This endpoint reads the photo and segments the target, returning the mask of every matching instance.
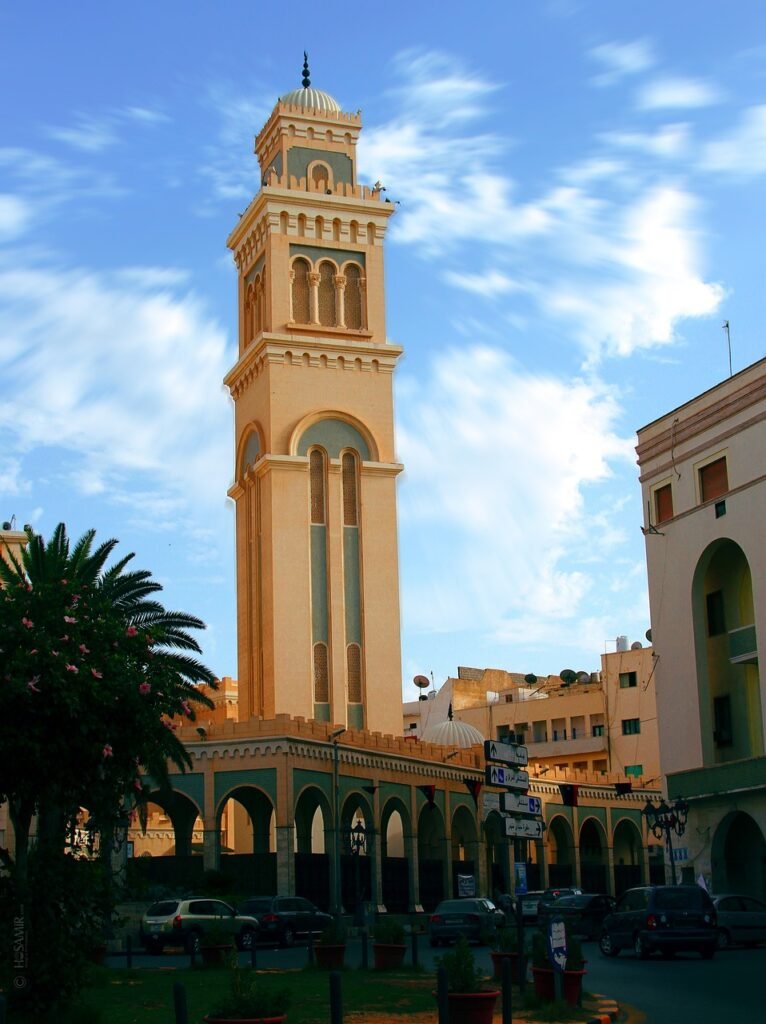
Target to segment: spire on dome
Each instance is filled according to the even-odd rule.
[[[303,88],[310,88],[310,75],[307,52],[304,50],[304,58],[302,78],[302,82]]]

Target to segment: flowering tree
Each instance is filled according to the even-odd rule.
[[[94,549],[95,531],[89,531],[71,548],[64,524],[58,525],[48,543],[30,530],[21,558],[0,559],[0,801],[7,801],[16,836],[16,875],[25,878],[30,823],[36,813],[38,844],[60,854],[75,826],[80,807],[88,808],[90,828],[111,839],[116,826],[141,802],[143,772],[157,785],[167,784],[169,761],[183,770],[192,762],[175,732],[175,716],[194,718],[194,704],[212,705],[196,684],[216,685],[213,674],[192,655],[201,649],[188,631],[205,627],[198,618],[167,610],[151,596],[162,589],[147,571],[126,571],[132,555],[105,567],[117,541],[109,540]]]

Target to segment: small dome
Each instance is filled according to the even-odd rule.
[[[455,720],[450,716],[449,720],[432,724],[427,727],[422,736],[422,740],[432,743],[460,748],[468,748],[477,744],[483,744],[484,738],[481,732],[473,726],[465,722]]]
[[[341,107],[334,98],[327,93],[312,87],[304,87],[292,91],[280,97],[280,102],[286,104],[297,106],[310,110],[317,110],[329,113],[341,113]]]

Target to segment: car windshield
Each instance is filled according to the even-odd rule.
[[[166,900],[157,902],[150,906],[147,912],[147,916],[166,917],[175,914],[178,905],[178,901],[170,901]]]
[[[457,899],[444,901],[437,906],[437,913],[457,913],[474,912],[478,909],[474,900],[464,900]]]
[[[679,888],[668,887],[663,889],[657,889],[655,897],[655,905],[658,910],[670,910],[701,909],[706,908],[710,898],[699,887]]]

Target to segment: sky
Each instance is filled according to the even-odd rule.
[[[395,378],[400,566],[404,698],[415,698],[414,674],[433,674],[437,686],[461,664],[535,674],[596,670],[619,634],[643,641],[649,622],[640,488],[635,458],[636,430],[729,376],[726,321],[730,322],[733,372],[764,356],[764,186],[766,182],[766,6],[759,0],[621,3],[607,0],[388,3],[379,7],[328,2],[291,14],[287,5],[193,0],[16,4],[0,2],[0,517],[48,535],[61,520],[75,538],[92,526],[163,583],[165,604],[202,617],[204,661],[218,674],[236,676],[234,507],[225,494],[233,479],[233,405],[221,380],[236,361],[236,272],[224,240],[259,187],[253,141],[280,95],[299,86],[304,48],[309,52],[312,83],[364,118],[358,160],[360,182],[382,181],[398,206],[385,243],[388,337],[405,348]]]

